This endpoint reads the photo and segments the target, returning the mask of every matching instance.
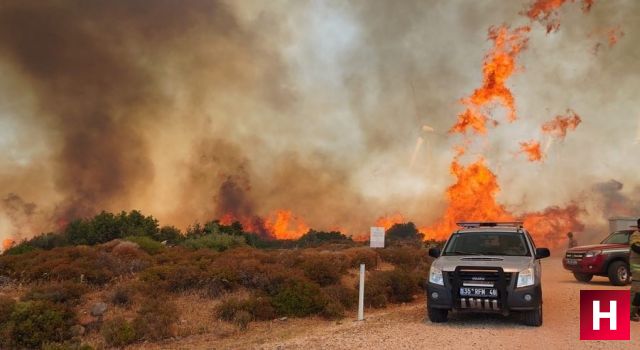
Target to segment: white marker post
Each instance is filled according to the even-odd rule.
[[[359,292],[359,296],[358,317],[358,321],[363,321],[364,319],[364,293],[365,271],[365,264],[360,264],[360,271]]]

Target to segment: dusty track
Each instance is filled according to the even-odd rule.
[[[355,322],[348,318],[339,323],[316,319],[288,320],[284,322],[268,322],[252,325],[246,333],[237,333],[222,339],[216,336],[204,334],[160,344],[144,345],[139,348],[194,349],[249,348],[270,349],[349,349],[353,348],[376,349],[409,349],[422,348],[443,349],[640,349],[640,323],[631,323],[631,341],[579,341],[579,289],[629,289],[610,286],[604,278],[596,278],[589,285],[576,282],[570,274],[563,270],[559,259],[553,258],[543,261],[544,325],[538,328],[521,326],[515,316],[507,317],[466,314],[454,314],[446,324],[433,324],[425,320],[424,300],[398,307],[367,313],[365,322]]]

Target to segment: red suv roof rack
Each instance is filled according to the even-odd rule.
[[[505,226],[522,228],[523,226],[523,222],[519,221],[513,221],[511,222],[458,222],[457,225],[465,228],[482,227],[488,227]]]

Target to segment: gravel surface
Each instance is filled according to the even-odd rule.
[[[317,319],[289,320],[282,322],[270,322],[253,325],[248,332],[235,334],[223,339],[204,335],[177,340],[164,344],[155,344],[154,348],[216,349],[229,348],[284,349],[404,349],[426,348],[437,349],[640,349],[640,323],[631,323],[631,341],[579,341],[579,289],[628,289],[628,287],[612,287],[605,278],[596,278],[588,284],[580,283],[574,280],[572,275],[562,268],[560,259],[552,258],[543,261],[544,324],[540,327],[529,327],[521,325],[517,316],[504,317],[497,315],[469,314],[452,314],[448,323],[434,324],[425,319],[424,299],[406,305],[365,313],[365,322],[357,322],[349,318],[337,323]]]

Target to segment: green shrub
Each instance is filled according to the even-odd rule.
[[[173,336],[175,333],[175,326],[179,318],[179,313],[175,304],[167,300],[161,300],[158,298],[151,298],[144,301],[141,306],[136,317],[133,321],[133,326],[137,338],[148,340],[159,340]]]
[[[164,226],[160,228],[158,233],[154,238],[158,241],[162,242],[165,241],[170,244],[176,244],[184,239],[184,237],[179,229],[173,226]]]
[[[41,301],[30,301],[16,304],[8,322],[9,334],[12,342],[12,346],[18,348],[40,348],[43,344],[53,342],[62,342],[72,337],[70,329],[75,323],[76,319],[73,312],[63,306]]]
[[[302,317],[319,313],[324,307],[327,301],[325,296],[319,286],[313,282],[297,279],[290,279],[273,298],[272,303],[275,308],[277,313],[281,315]]]
[[[54,303],[58,303],[70,305],[75,305],[79,303],[83,295],[88,292],[87,286],[79,283],[71,282],[64,282],[60,283],[56,283],[39,286],[35,286],[28,290],[22,298],[23,301],[48,301]]]
[[[118,317],[103,323],[101,331],[102,335],[107,345],[113,347],[121,347],[132,343],[137,340],[136,332],[131,324],[125,319],[121,317]]]
[[[240,236],[235,236],[224,234],[210,234],[199,237],[187,239],[181,244],[190,249],[199,249],[206,248],[211,249],[217,251],[224,251],[231,248],[238,247],[246,245],[244,237]]]
[[[154,255],[164,250],[165,246],[161,243],[150,238],[145,236],[129,236],[123,239],[127,241],[133,242],[138,244],[139,248],[149,254]]]
[[[328,243],[353,243],[351,238],[341,233],[336,231],[326,232],[321,231],[310,230],[305,234],[303,235],[297,240],[297,244],[301,247],[308,247],[317,246]]]

